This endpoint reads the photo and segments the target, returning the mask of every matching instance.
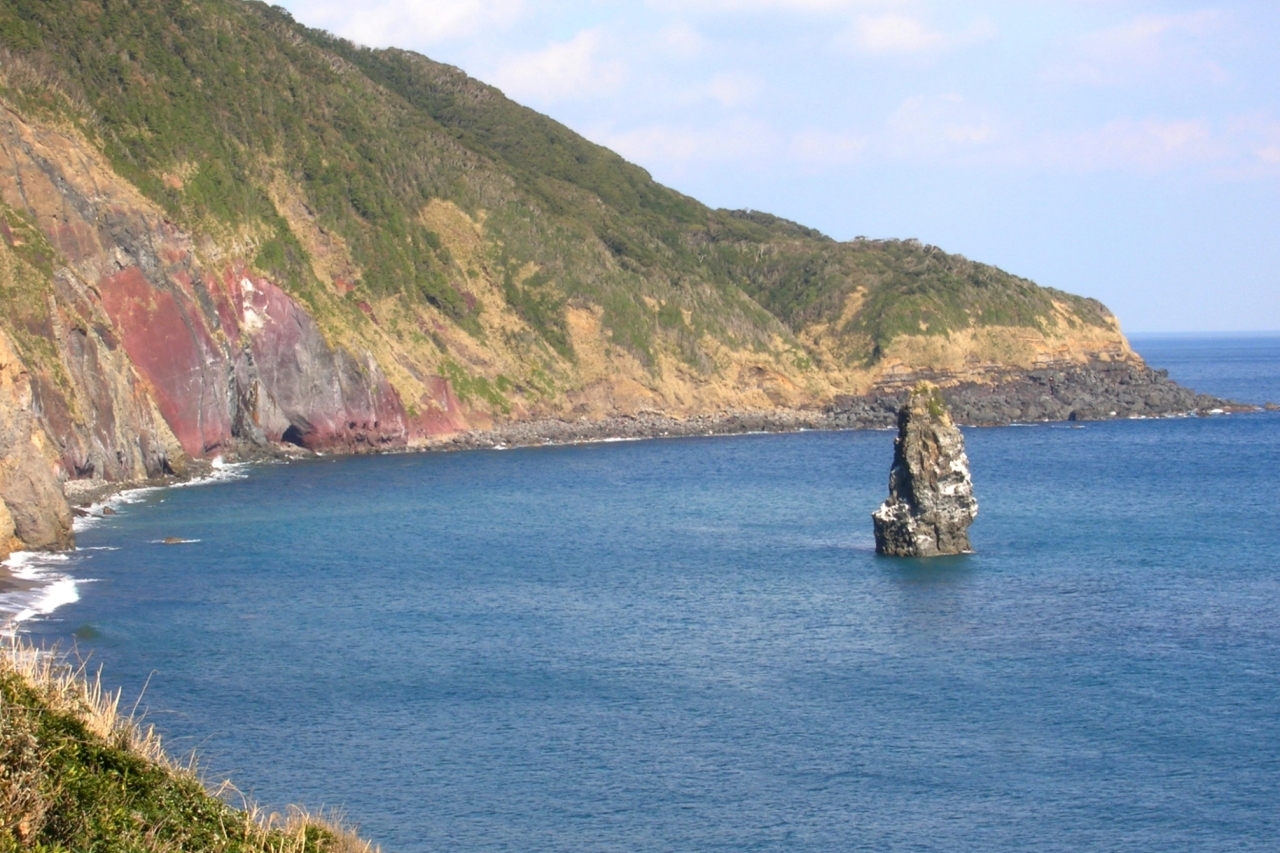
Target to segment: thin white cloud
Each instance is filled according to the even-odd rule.
[[[773,127],[761,122],[738,120],[730,123],[707,127],[685,127],[658,125],[643,127],[620,133],[605,134],[598,140],[628,159],[651,168],[657,167],[678,168],[691,164],[713,162],[763,162],[772,157],[780,147],[780,135]]]
[[[929,30],[917,18],[896,14],[888,14],[876,16],[866,16],[859,19],[848,38],[858,48],[865,52],[873,54],[906,53],[916,53],[940,49],[946,45],[947,39],[943,33]]]
[[[825,171],[834,167],[844,167],[861,160],[868,148],[868,140],[865,135],[855,132],[833,132],[817,129],[807,129],[797,132],[791,139],[788,152],[791,158],[800,163],[807,170]]]
[[[427,45],[475,35],[488,28],[507,28],[519,20],[525,0],[380,0],[357,4],[327,0],[297,0],[289,5],[301,19],[359,43],[377,47]]]
[[[1195,36],[1205,35],[1216,28],[1222,16],[1217,10],[1206,9],[1194,12],[1175,15],[1140,15],[1120,25],[1097,32],[1085,37],[1085,43],[1104,51],[1145,52],[1151,50],[1167,33],[1180,32]]]
[[[1217,10],[1201,10],[1195,12],[1173,15],[1140,15],[1116,26],[1088,34],[1076,43],[1073,57],[1049,68],[1044,75],[1047,79],[1101,85],[1123,84],[1142,77],[1191,72],[1201,76],[1220,79],[1226,76],[1220,65],[1205,57],[1199,43],[1221,27],[1223,16]]]
[[[1263,112],[1237,116],[1229,123],[1227,133],[1229,137],[1239,140],[1239,147],[1243,152],[1235,166],[1217,170],[1220,176],[1245,179],[1280,174],[1280,121],[1275,120],[1270,114]]]
[[[1099,127],[1069,134],[1044,137],[1032,147],[1031,154],[1044,165],[1082,172],[1113,171],[1161,172],[1191,164],[1223,162],[1232,159],[1237,152],[1229,140],[1214,132],[1208,122],[1199,119],[1173,120],[1119,118]]]
[[[1280,123],[1251,115],[1221,126],[1202,119],[1118,118],[1096,126],[1056,133],[1021,130],[1020,126],[954,94],[907,99],[876,132],[853,129],[834,131],[811,127],[789,132],[771,123],[746,118],[709,125],[649,125],[621,132],[596,132],[589,136],[657,174],[673,178],[720,166],[753,171],[835,176],[848,169],[876,168],[877,163],[895,162],[936,167],[975,167],[1027,173],[1127,174],[1156,175],[1189,168],[1230,181],[1280,175]]]
[[[966,164],[1008,168],[1093,173],[1110,171],[1149,174],[1196,166],[1222,172],[1266,165],[1274,147],[1280,150],[1280,130],[1255,116],[1216,128],[1209,120],[1200,118],[1174,119],[1120,117],[1096,126],[1061,132],[1028,131],[1016,123],[954,94],[909,97],[888,117],[883,132],[868,142],[868,156],[945,165]]]
[[[857,18],[852,27],[838,37],[838,42],[860,53],[876,56],[893,55],[914,55],[935,53],[957,46],[988,40],[996,35],[996,26],[988,19],[980,19],[961,32],[949,33],[931,28],[917,16],[891,12],[877,15],[863,15]]]
[[[885,152],[900,157],[931,156],[942,155],[994,144],[1004,139],[1000,122],[987,111],[976,107],[959,94],[950,93],[936,96],[914,96],[904,101],[888,118],[885,138],[881,144]]]
[[[660,43],[668,54],[680,59],[690,59],[695,58],[703,54],[707,46],[707,39],[694,28],[686,23],[677,23],[664,28],[659,35]]]
[[[735,107],[744,105],[752,99],[758,89],[758,85],[754,78],[744,74],[733,72],[716,75],[705,87],[705,94],[725,107]]]
[[[650,0],[649,5],[660,10],[679,11],[685,13],[709,13],[777,11],[792,13],[813,13],[826,14],[843,12],[853,9],[902,5],[902,0]]]
[[[554,43],[539,51],[512,56],[501,64],[493,76],[494,83],[516,100],[526,100],[539,104],[598,97],[615,91],[624,79],[626,71],[620,62],[604,57],[602,32],[597,29],[583,30],[567,42]]]
[[[868,149],[868,139],[857,131],[835,132],[814,128],[807,128],[789,133],[766,123],[745,118],[702,127],[655,125],[637,128],[623,132],[605,132],[592,134],[592,138],[622,154],[626,158],[651,170],[666,174],[680,174],[696,168],[729,164],[752,170],[772,170],[782,163],[789,163],[810,174],[820,174],[858,162]]]

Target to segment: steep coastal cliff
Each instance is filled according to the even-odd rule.
[[[1209,405],[1142,365],[1105,307],[910,240],[838,242],[793,223],[755,212],[713,210],[652,181],[645,172],[456,70],[408,52],[367,50],[295,23],[280,9],[238,0],[0,0],[0,498],[0,547],[65,548],[71,532],[60,484],[180,476],[201,459],[247,454],[280,442],[336,453],[419,447],[484,430],[587,435],[621,424],[656,423],[654,432],[727,430],[754,424],[877,425],[922,376],[965,396],[980,421],[1165,413]]]

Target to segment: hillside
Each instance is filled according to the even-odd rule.
[[[0,408],[7,412],[0,447],[0,534],[19,547],[64,547],[71,537],[63,485],[183,474],[193,460],[249,452],[278,441],[343,452],[422,446],[459,433],[544,420],[607,423],[640,415],[694,423],[726,413],[834,412],[928,376],[946,387],[1002,388],[1039,369],[1065,376],[1122,365],[1137,384],[1161,381],[1143,367],[1105,307],[911,240],[837,240],[766,214],[711,209],[655,182],[644,171],[455,69],[406,51],[365,49],[296,23],[283,10],[240,0],[0,0]],[[1186,394],[1094,408],[1157,413],[1187,406]]]
[[[194,767],[179,765],[164,752],[152,728],[144,728],[118,711],[119,694],[105,691],[99,682],[65,659],[7,640],[0,648],[0,822],[0,851],[128,850],[143,853],[179,850],[225,851],[229,853],[377,853],[377,848],[333,821],[296,811],[287,817],[234,808],[206,790]],[[237,792],[228,784],[221,789],[228,800]]]

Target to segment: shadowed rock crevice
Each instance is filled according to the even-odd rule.
[[[283,433],[280,439],[282,443],[293,445],[306,448],[303,432],[295,425],[290,425]]]
[[[940,391],[934,384],[922,383],[914,388],[898,415],[899,429],[889,481],[889,497],[873,515],[877,552],[883,555],[921,557],[966,553],[972,551],[967,531],[978,511],[962,434],[952,421]]]

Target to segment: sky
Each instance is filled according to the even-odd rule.
[[[661,182],[715,207],[760,209],[815,227],[837,239],[912,237],[1054,287],[1102,299],[1130,333],[1280,331],[1280,3],[1159,0],[367,0],[276,0],[300,21],[370,46],[407,48],[453,65],[640,165]]]

